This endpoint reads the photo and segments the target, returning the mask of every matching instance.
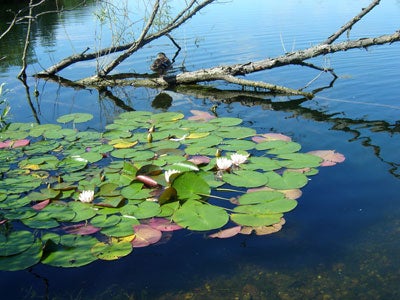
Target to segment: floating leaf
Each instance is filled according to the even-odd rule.
[[[208,184],[199,176],[192,172],[187,172],[181,174],[174,180],[172,185],[175,189],[179,198],[184,199],[198,199],[202,197],[202,195],[210,195],[210,188]]]
[[[275,172],[266,172],[267,179],[268,177],[268,182],[267,186],[274,189],[281,189],[283,190],[300,188],[306,185],[308,181],[307,177],[303,174],[294,172],[285,171],[281,176]]]
[[[228,173],[224,173],[222,178],[225,182],[238,187],[246,187],[248,188],[253,187],[257,187],[265,185],[268,181],[267,175],[266,177],[265,174],[253,171],[245,170],[239,170],[231,174]]]
[[[15,255],[10,256],[0,257],[0,270],[9,271],[14,271],[23,270],[28,268],[38,263],[42,256],[42,244],[39,240],[34,241],[26,250]]]
[[[27,231],[12,231],[9,235],[5,236],[1,234],[0,237],[0,256],[8,256],[20,253],[26,250],[33,244],[34,240],[34,236],[31,232]]]
[[[66,231],[66,232],[70,234],[85,235],[89,235],[97,232],[100,231],[101,228],[95,227],[89,224],[85,223],[80,223],[82,224],[76,224],[68,226],[64,226],[62,229]]]
[[[212,119],[217,118],[215,116],[210,114],[209,112],[197,110],[190,110],[190,111],[193,115],[188,118],[188,120],[198,121],[202,121],[206,122]]]
[[[213,238],[229,238],[234,236],[240,233],[242,227],[240,226],[233,226],[235,227],[228,228],[217,232],[213,234],[208,235],[208,237]]]
[[[262,134],[252,137],[252,140],[257,143],[259,143],[269,141],[278,140],[287,141],[291,141],[291,138],[288,136],[278,133],[268,133],[266,134]]]
[[[323,161],[321,164],[321,166],[332,166],[338,163],[340,163],[344,161],[345,160],[345,156],[343,154],[336,152],[333,150],[319,150],[315,151],[311,151],[307,153],[314,155],[315,155],[323,159]]]
[[[148,223],[149,227],[150,225],[151,227],[161,231],[173,231],[182,229],[182,227],[178,225],[167,219],[163,218],[151,218]]]
[[[101,242],[94,245],[91,250],[92,254],[98,258],[104,260],[115,260],[120,258],[126,256],[132,252],[132,244],[129,242],[121,241],[123,242],[117,242],[109,244],[103,243]]]
[[[280,159],[285,160],[279,163],[284,167],[289,168],[310,168],[319,166],[322,161],[323,160],[319,157],[314,155],[301,153],[291,153],[287,154],[281,154],[277,156]]]
[[[243,205],[246,204],[250,204],[265,203],[271,201],[277,200],[281,200],[285,198],[283,193],[275,191],[255,191],[257,192],[253,192],[245,194],[239,197],[239,203]]]
[[[51,241],[48,241],[45,246],[44,252],[44,256],[42,260],[42,263],[53,266],[69,268],[70,267],[78,267],[86,265],[98,259],[91,253],[91,249],[98,241],[97,239],[90,236],[74,235],[67,234],[62,236],[59,243],[55,243]]]
[[[279,222],[282,215],[281,213],[273,214],[268,214],[256,213],[252,214],[248,213],[232,213],[230,216],[232,221],[240,225],[245,226],[249,226],[253,227],[260,226],[266,226],[274,224]]]
[[[204,204],[194,200],[188,200],[175,212],[172,218],[177,224],[183,227],[191,230],[200,231],[210,230],[219,228],[223,226],[228,222],[229,216],[223,208],[215,206],[208,204]]]
[[[135,238],[131,243],[133,247],[137,248],[140,247],[145,247],[158,242],[161,238],[162,236],[162,232],[148,225],[141,224],[139,225],[134,226]]]
[[[93,115],[86,113],[72,113],[74,114],[69,114],[61,116],[62,117],[57,118],[57,122],[62,123],[66,123],[70,122],[77,123],[81,123],[86,122],[92,119],[93,117]]]

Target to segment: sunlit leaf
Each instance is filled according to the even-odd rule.
[[[130,242],[126,242],[122,241],[123,242],[117,242],[109,244],[101,242],[94,245],[91,249],[92,254],[98,258],[104,260],[115,260],[120,258],[126,256],[132,252],[132,245]]]
[[[208,195],[210,192],[210,188],[208,184],[200,177],[196,174],[192,172],[183,173],[174,180],[172,185],[175,189],[179,198],[184,199],[198,199],[202,197],[202,195]]]
[[[28,268],[38,263],[42,256],[42,244],[39,240],[34,241],[26,250],[15,255],[10,256],[6,256],[0,257],[0,270],[9,271],[14,271],[23,270]]]
[[[219,228],[225,225],[228,221],[229,217],[227,213],[223,208],[215,206],[208,204],[204,204],[194,200],[188,200],[173,214],[172,219],[179,225],[183,227],[191,230],[200,231],[210,230]]]
[[[78,267],[89,264],[97,259],[91,252],[91,248],[99,241],[97,239],[90,236],[72,235],[68,234],[61,236],[60,242],[56,243],[49,241],[46,244],[44,250],[44,256],[42,260],[42,263],[53,266],[69,268],[70,267]]]
[[[85,113],[74,113],[72,114],[64,115],[58,118],[57,117],[57,122],[62,123],[66,123],[70,122],[77,123],[81,123],[86,122],[92,119],[93,117],[93,115]]]
[[[286,171],[282,174],[282,176],[278,174],[275,172],[267,172],[265,175],[267,176],[268,180],[267,186],[274,189],[281,189],[283,190],[300,188],[306,185],[308,181],[307,177],[303,174],[294,172],[290,172]]]
[[[268,177],[265,174],[253,171],[247,170],[239,170],[232,174],[226,173],[224,173],[222,178],[226,182],[234,186],[241,187],[246,187],[248,188],[253,187],[257,187],[265,185],[268,181]]]
[[[26,250],[33,244],[34,240],[34,235],[29,231],[23,230],[25,231],[14,231],[10,233],[10,234],[6,236],[0,233],[0,256],[8,256],[20,253]]]

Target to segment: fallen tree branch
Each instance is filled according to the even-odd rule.
[[[127,44],[123,45],[104,48],[96,52],[88,53],[75,54],[65,58],[56,64],[36,74],[37,76],[42,77],[48,75],[53,75],[61,71],[74,63],[96,59],[114,53],[124,51],[136,45],[137,41]],[[197,0],[192,0],[175,18],[175,19],[168,24],[162,29],[143,38],[143,39],[139,46],[142,47],[151,42],[167,34],[187,21],[195,15],[199,11],[206,6],[217,0],[206,0],[200,3],[197,3]],[[198,4],[194,7],[193,9],[194,4]]]
[[[365,8],[362,8],[362,11],[348,22],[339,29],[338,31],[333,34],[325,41],[321,44],[331,44],[338,38],[346,31],[351,29],[353,25],[359,21],[360,20],[376,6],[380,3],[380,0],[373,0],[375,1],[371,2],[369,6]]]

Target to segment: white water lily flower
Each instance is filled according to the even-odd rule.
[[[171,170],[164,171],[166,172],[164,174],[166,182],[169,183],[170,183],[170,179],[171,175],[180,173],[181,172],[175,169],[171,169]]]
[[[94,191],[90,190],[83,190],[79,195],[79,199],[81,202],[88,203],[92,202],[94,199]]]
[[[234,165],[237,166],[245,162],[246,162],[246,161],[248,157],[248,155],[244,155],[236,153],[232,154],[231,155],[231,160]]]
[[[229,159],[224,157],[220,157],[216,159],[216,163],[219,170],[225,170],[229,169],[232,165],[232,161]]]

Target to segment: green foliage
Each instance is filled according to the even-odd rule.
[[[12,124],[2,133],[0,143],[0,170],[2,177],[0,184],[0,270],[21,270],[40,262],[45,264],[62,267],[76,267],[85,265],[97,259],[112,260],[129,254],[133,247],[144,247],[155,243],[160,240],[163,230],[187,229],[197,231],[218,230],[233,223],[239,226],[230,232],[268,231],[265,227],[281,228],[283,215],[296,207],[297,201],[291,196],[308,182],[307,174],[316,174],[315,168],[323,162],[323,158],[308,154],[296,153],[302,146],[289,140],[265,140],[266,135],[258,135],[253,129],[240,126],[243,120],[236,118],[208,118],[207,122],[185,119],[183,114],[176,112],[157,113],[134,111],[121,114],[103,133],[65,128],[58,124]],[[90,120],[92,115],[75,113],[59,117],[58,121],[67,127],[73,124]],[[331,164],[335,159],[334,152],[322,152]],[[218,190],[225,190],[223,198]],[[227,159],[220,161],[219,154]]]

